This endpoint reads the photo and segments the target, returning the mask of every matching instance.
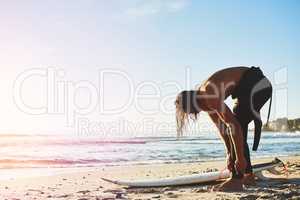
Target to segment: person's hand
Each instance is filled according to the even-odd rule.
[[[234,162],[232,158],[231,154],[228,153],[227,156],[226,161],[227,159],[227,168],[231,173],[233,171],[234,167]]]
[[[244,174],[247,164],[247,162],[244,156],[242,156],[236,160],[235,163],[235,167],[237,171]]]

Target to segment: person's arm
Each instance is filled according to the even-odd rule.
[[[218,106],[218,113],[220,116],[230,129],[230,136],[233,142],[234,147],[236,156],[236,168],[243,173],[246,167],[246,161],[244,155],[244,143],[242,130],[240,125],[236,118],[232,112],[224,102],[219,108]]]
[[[218,129],[221,137],[223,141],[226,148],[227,154],[227,155],[230,154],[230,147],[231,147],[230,143],[230,139],[229,134],[228,136],[226,129],[227,131],[227,126],[220,118],[217,113],[213,112],[215,113],[209,113],[209,116]]]
[[[212,112],[214,113],[208,113],[211,119],[218,129],[221,137],[223,141],[226,148],[227,168],[231,171],[233,170],[234,164],[233,159],[232,159],[234,155],[231,155],[231,146],[230,141],[231,139],[227,132],[228,129],[227,126],[222,120],[216,112]]]

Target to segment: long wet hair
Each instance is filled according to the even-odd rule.
[[[182,136],[184,130],[189,122],[189,119],[192,119],[194,121],[196,120],[200,111],[199,103],[200,97],[195,89],[190,91],[183,91],[177,95],[176,102],[175,100],[176,110],[176,115],[177,131],[177,135],[178,137]]]

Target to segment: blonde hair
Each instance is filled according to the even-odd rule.
[[[197,120],[198,115],[200,111],[198,108],[198,105],[195,105],[197,96],[197,91],[184,91],[180,93],[179,93],[177,97],[175,102],[176,108],[176,120],[177,136],[178,138],[182,136],[183,134],[183,130],[186,129],[187,125],[189,124],[190,120],[195,121]]]

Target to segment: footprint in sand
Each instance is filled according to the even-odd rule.
[[[26,191],[31,192],[36,192],[42,194],[44,194],[44,192],[40,190],[36,189],[29,189]]]
[[[54,196],[54,198],[67,198],[73,196],[69,194],[64,194],[62,195]]]
[[[76,193],[80,193],[84,195],[88,193],[90,193],[90,191],[88,190],[81,190],[83,191],[79,191]]]

